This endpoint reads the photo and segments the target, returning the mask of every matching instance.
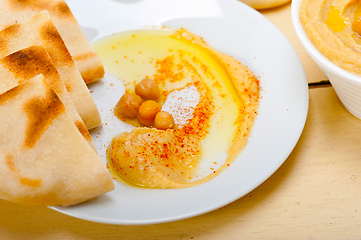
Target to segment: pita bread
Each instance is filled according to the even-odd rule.
[[[0,198],[17,203],[32,205],[44,205],[48,206],[59,205],[67,206],[79,203],[95,197],[114,189],[114,185],[110,174],[99,157],[84,139],[68,114],[65,107],[54,92],[48,85],[44,77],[41,75],[33,79],[25,82],[0,95],[0,142]]]
[[[87,87],[81,77],[79,72],[76,67],[71,56],[64,43],[60,35],[51,20],[47,11],[44,11],[39,14],[32,17],[24,22],[17,24],[15,24],[1,31],[0,32],[0,58],[33,45],[37,45],[41,44],[46,50],[63,81],[77,111],[88,129],[93,128],[101,124],[100,116],[94,101]]]
[[[49,56],[45,50],[41,45],[36,46],[32,46],[28,48],[20,50],[5,57],[0,60],[0,94],[12,88],[41,74],[46,78],[48,84],[61,100],[70,116],[80,132],[90,145],[95,149],[92,139],[86,127],[75,108],[62,80],[59,75]]]
[[[0,30],[1,30],[13,24],[22,22],[44,10],[48,11],[56,27],[63,38],[85,82],[88,83],[95,81],[103,77],[104,73],[104,69],[101,61],[86,39],[80,27],[68,6],[63,0],[41,0],[31,1],[9,0],[0,0],[0,7],[1,11],[0,18]]]

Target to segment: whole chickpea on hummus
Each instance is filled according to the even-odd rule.
[[[250,70],[235,59],[212,48],[201,38],[183,29],[177,30],[164,29],[160,30],[145,30],[122,33],[100,41],[94,45],[108,73],[118,77],[125,84],[125,91],[114,110],[114,114],[122,121],[135,127],[129,132],[124,132],[113,138],[107,149],[109,167],[114,176],[138,186],[153,188],[180,188],[193,186],[204,182],[216,176],[231,164],[245,146],[257,114],[260,87],[258,80]],[[123,111],[130,108],[129,112]]]
[[[355,0],[303,0],[300,10],[300,20],[307,35],[319,51],[337,65],[361,77],[361,1]]]

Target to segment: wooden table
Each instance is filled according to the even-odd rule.
[[[222,208],[204,215],[185,220],[157,225],[135,226],[123,226],[99,224],[73,218],[43,207],[26,207],[0,200],[0,239],[39,239],[43,240],[62,239],[176,239],[303,239],[360,239],[361,232],[361,121],[352,116],[341,104],[331,85],[321,85],[315,84],[327,79],[305,51],[298,40],[292,26],[290,8],[290,3],[282,7],[261,12],[269,19],[288,37],[298,53],[304,65],[309,83],[313,86],[310,90],[310,105],[308,119],[303,133],[296,147],[284,164],[267,180],[253,191],[242,198]]]

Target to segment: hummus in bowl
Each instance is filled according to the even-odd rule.
[[[300,21],[308,37],[313,43],[319,51],[337,65],[361,77],[361,2],[354,0],[303,0],[300,9]]]
[[[361,14],[358,1],[348,0],[293,0],[291,9],[293,25],[297,35],[303,46],[308,53],[318,65],[330,81],[342,103],[357,118],[361,119],[361,106],[360,102],[361,90],[361,38],[358,29],[359,21]]]

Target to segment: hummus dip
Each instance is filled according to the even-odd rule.
[[[110,170],[114,176],[134,185],[151,188],[181,188],[200,184],[214,177],[231,164],[245,146],[254,121],[256,117],[259,100],[259,81],[249,69],[232,57],[214,50],[202,38],[182,29],[176,30],[147,30],[125,33],[113,36],[95,45],[95,49],[99,54],[107,71],[120,78],[125,83],[125,91],[132,92],[136,83],[146,76],[153,79],[159,84],[161,95],[159,103],[173,115],[177,125],[176,129],[159,130],[152,128],[140,127],[126,119],[124,121],[136,127],[130,132],[121,133],[112,140],[107,149]]]
[[[303,0],[300,9],[300,21],[308,37],[320,52],[334,63],[342,68],[351,72],[361,77],[361,7],[361,2],[356,0]]]

